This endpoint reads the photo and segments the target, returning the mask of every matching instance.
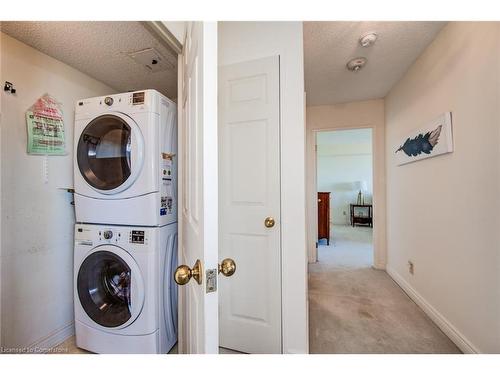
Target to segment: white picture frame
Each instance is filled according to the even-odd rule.
[[[396,157],[397,165],[402,165],[448,153],[453,152],[453,144],[452,119],[451,112],[445,112],[424,127],[414,131],[406,137],[400,139],[399,143],[394,146],[394,150]]]

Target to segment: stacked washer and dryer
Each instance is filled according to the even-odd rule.
[[[81,100],[77,102],[75,111],[74,178],[76,223],[75,228],[74,279],[74,298],[76,341],[78,347],[97,353],[167,353],[177,341],[177,288],[172,275],[177,265],[177,175],[175,155],[177,151],[177,121],[176,104],[155,90],[147,90]]]

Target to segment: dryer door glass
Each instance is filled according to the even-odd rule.
[[[85,128],[80,137],[77,148],[77,160],[78,166],[82,175],[89,184],[93,187],[100,190],[111,190],[116,188],[123,184],[129,177],[131,173],[131,128],[122,118],[112,115],[103,115],[92,120]]]
[[[97,251],[88,256],[81,265],[77,279],[77,288],[80,301],[83,308],[90,318],[98,324],[105,327],[117,327],[126,323],[131,317],[131,270],[124,260],[117,255],[107,251]]]

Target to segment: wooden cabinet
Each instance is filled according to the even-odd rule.
[[[330,234],[330,192],[318,192],[318,240],[327,238],[327,243],[329,246]]]

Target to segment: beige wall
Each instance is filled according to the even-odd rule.
[[[500,66],[499,23],[480,23],[452,22],[445,27],[385,99],[386,124],[387,216],[388,272],[464,351],[500,352],[500,157],[499,74]],[[455,152],[402,166],[395,165],[394,148],[411,131],[424,125],[446,111],[452,111]],[[414,276],[408,273],[407,260],[414,262]]]
[[[74,106],[77,99],[113,93],[113,89],[66,65],[0,32],[1,48],[1,81],[9,81],[15,84],[17,91],[16,95],[7,94],[2,90],[0,95],[1,101],[1,243],[0,265],[1,269],[1,346],[6,348],[34,346],[50,347],[73,332],[73,235],[74,213],[70,195],[63,188],[73,187],[73,144]],[[50,93],[63,104],[67,155],[49,157],[26,154],[26,131],[25,112],[43,93]],[[45,164],[49,179],[45,180]]]
[[[307,148],[306,169],[307,173],[306,182],[308,231],[307,242],[310,262],[316,261],[317,206],[315,181],[316,177],[316,168],[314,147],[315,143],[315,132],[319,130],[351,129],[358,128],[373,128],[373,181],[374,229],[374,267],[384,270],[386,265],[385,224],[385,136],[384,101],[380,99],[342,104],[317,106],[309,106],[306,110],[306,121],[307,131],[306,138]]]

